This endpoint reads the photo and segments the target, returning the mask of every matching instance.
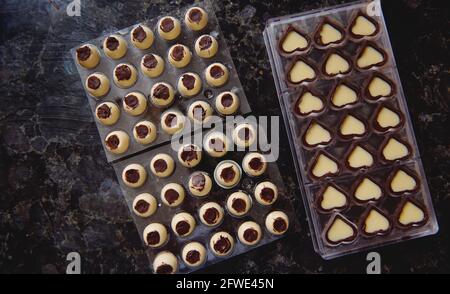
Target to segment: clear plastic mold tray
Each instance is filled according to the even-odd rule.
[[[250,176],[245,173],[242,167],[243,158],[249,152],[244,150],[229,151],[222,157],[216,158],[209,155],[203,149],[201,162],[197,166],[190,168],[185,167],[179,162],[177,152],[168,144],[113,164],[118,179],[123,193],[142,240],[145,227],[152,223],[161,223],[166,227],[169,235],[167,243],[157,248],[148,248],[146,252],[151,263],[159,252],[170,251],[178,258],[178,273],[189,273],[244,253],[281,238],[290,232],[294,232],[299,228],[291,206],[292,200],[288,194],[276,162],[268,162],[266,171],[261,176]],[[241,170],[242,177],[234,188],[227,189],[220,187],[214,178],[214,171],[220,162],[231,160],[238,164]],[[193,241],[202,243],[207,251],[206,262],[196,267],[189,267],[183,260],[181,256],[183,246]],[[212,190],[207,196],[200,197],[192,195],[189,190],[189,176],[198,171],[206,172],[212,178]],[[227,256],[220,257],[215,255],[210,247],[210,239],[213,234],[222,231],[228,232],[233,238],[235,243],[233,251]],[[228,211],[226,203],[229,195],[240,190],[250,196],[251,208],[245,216],[234,216]],[[224,217],[222,222],[213,228],[201,223],[199,209],[206,202],[217,202],[224,211]],[[165,178],[158,178],[150,171],[150,162],[154,156],[161,153],[168,154],[175,161],[175,168],[172,174]],[[122,172],[129,164],[141,164],[146,170],[147,178],[144,184],[138,188],[131,188],[125,185],[122,179]],[[194,231],[187,237],[177,236],[171,227],[171,222],[174,215],[181,212],[188,212],[194,217],[196,224]],[[144,218],[134,213],[133,204],[135,197],[142,193],[149,193],[157,199],[158,206],[155,213],[149,217]],[[185,193],[184,201],[178,207],[169,207],[162,202],[160,193],[163,187],[170,183],[177,183],[183,186]],[[238,239],[238,227],[246,221],[253,221],[259,224],[262,232],[260,241],[254,245],[246,245]],[[254,193],[257,184],[266,181],[273,183],[278,188],[278,198],[272,205],[262,205],[256,201]],[[267,215],[274,211],[282,211],[288,216],[289,220],[288,230],[284,234],[274,235],[266,228],[265,221]],[[208,132],[224,132],[222,128],[216,127]],[[232,146],[233,140],[229,137],[228,141]],[[230,124],[225,128],[234,128]],[[195,141],[182,143],[193,143]]]
[[[211,3],[205,0],[172,11],[169,15],[177,19],[181,25],[181,33],[175,40],[167,41],[161,38],[158,33],[158,21],[166,15],[155,17],[121,30],[111,32],[92,40],[82,43],[95,45],[100,52],[100,62],[98,66],[92,69],[86,69],[77,62],[76,51],[81,45],[74,48],[70,51],[84,87],[87,77],[94,73],[104,73],[110,80],[110,90],[106,96],[96,99],[86,91],[86,95],[94,117],[96,108],[100,104],[104,102],[113,102],[120,108],[120,117],[114,125],[108,126],[101,123],[95,119],[108,162],[112,162],[157,145],[170,141],[171,136],[163,131],[160,124],[160,119],[163,112],[169,109],[178,111],[187,116],[187,109],[192,102],[200,100],[208,102],[214,111],[213,115],[221,116],[215,109],[214,98],[223,91],[231,91],[237,95],[241,105],[235,114],[245,114],[251,111],[221,30],[213,9]],[[175,92],[175,98],[174,103],[167,107],[163,108],[152,105],[149,98],[147,110],[139,116],[132,116],[126,113],[122,106],[122,98],[130,92],[140,92],[148,99],[152,85],[159,82],[165,82],[171,85]],[[113,75],[114,67],[121,63],[127,63],[135,66],[138,74],[137,81],[132,87],[125,89],[119,87],[114,83]],[[202,81],[202,88],[198,95],[188,98],[182,97],[177,90],[177,83],[180,76],[188,72],[197,73]],[[117,60],[109,58],[102,49],[104,39],[113,33],[123,37],[127,43],[128,49],[125,56]],[[229,69],[229,78],[227,83],[220,87],[209,86],[205,78],[204,71],[210,64],[220,62]],[[121,154],[114,154],[108,151],[105,145],[105,138],[110,132],[120,130],[126,132],[131,140],[128,150]],[[157,54],[164,60],[164,72],[156,78],[150,78],[143,74],[140,68],[140,63],[143,56],[149,53]],[[154,41],[149,49],[142,50],[135,47],[130,40],[130,32],[136,25],[146,25],[151,29],[154,35]],[[133,128],[139,121],[148,120],[155,124],[157,131],[157,137],[152,143],[144,145],[135,141],[133,135]],[[187,10],[192,7],[202,7],[208,15],[208,25],[200,31],[191,31],[184,22],[184,16]],[[196,39],[205,33],[214,37],[218,43],[218,50],[216,55],[209,59],[201,58],[196,54],[194,46]],[[182,44],[190,49],[192,56],[190,63],[185,68],[176,68],[168,62],[168,51],[171,46],[176,44]],[[192,122],[189,128],[194,128]],[[183,131],[187,131],[187,125]]]
[[[362,1],[271,19],[267,22],[264,37],[283,114],[308,217],[315,250],[325,259],[329,259],[382,245],[433,234],[439,230],[411,123],[405,98],[381,9],[380,1]],[[362,202],[354,193],[366,177],[379,188],[380,196]],[[306,63],[316,73],[298,83],[292,83],[291,71],[297,60]],[[303,37],[308,45],[297,43],[300,48],[289,53],[283,50],[283,44],[291,30]],[[366,67],[359,62],[367,45],[373,48],[382,56],[382,61]],[[328,57],[335,53],[347,62],[338,74],[332,76],[327,68]],[[373,24],[372,29],[366,36],[356,35],[352,29],[359,16]],[[338,31],[335,43],[324,45],[321,33],[325,23]],[[336,89],[343,84],[354,93],[344,106],[340,104]],[[359,131],[348,135],[345,125],[357,126],[355,123],[343,124],[349,116],[358,119]],[[315,107],[306,107],[306,93],[320,99],[321,103],[314,99]],[[407,186],[403,192],[395,192],[389,185],[395,179],[393,186],[399,183]],[[395,124],[390,120],[386,126],[383,120],[387,111],[395,116]],[[377,88],[372,82],[378,78],[387,83]],[[405,171],[409,177],[400,176],[396,179],[395,172],[399,170]],[[379,94],[376,89],[389,89],[391,91]],[[324,193],[329,185],[335,188],[332,192]],[[390,153],[402,149],[399,156]],[[323,155],[333,163],[323,161]],[[372,163],[363,162],[370,157]],[[369,187],[362,185],[360,191]]]

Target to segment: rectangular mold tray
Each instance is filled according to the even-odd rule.
[[[379,0],[373,1],[362,1],[271,19],[267,22],[264,37],[285,122],[299,182],[308,216],[315,250],[324,258],[328,259],[382,245],[433,234],[438,231],[438,227],[410,118],[406,101],[385,24]],[[371,201],[354,205],[354,196],[348,195],[351,205],[343,211],[335,209],[328,213],[321,212],[314,200],[318,191],[329,183],[341,183],[348,188],[356,183],[357,179],[367,175],[376,175],[383,184],[388,172],[399,166],[406,166],[412,170],[420,183],[420,189],[411,195],[394,196],[390,195],[379,201]],[[393,227],[389,234],[370,238],[361,236],[360,224],[369,206],[374,207],[386,212],[395,225],[394,212],[406,199],[411,199],[422,208],[427,218],[426,223],[406,228]],[[329,227],[331,216],[342,215],[358,228],[358,235],[349,242],[345,241],[331,245],[327,240],[325,230]],[[281,50],[283,41],[293,28],[308,41],[307,49],[294,51],[289,54]],[[298,60],[305,63],[315,71],[315,77],[296,84],[289,81],[291,70]],[[376,29],[373,36],[356,37],[350,32],[356,18],[361,15],[374,24]],[[384,61],[368,68],[360,67],[358,60],[368,45],[379,49],[379,53],[384,56]],[[371,154],[373,162],[368,167],[356,168],[350,163],[350,156],[358,145]],[[341,33],[342,39],[335,44],[322,45],[318,39],[324,23],[330,24]],[[348,62],[350,68],[334,76],[327,73],[328,57],[336,53]],[[350,116],[359,120],[364,126],[363,135],[348,136],[341,133],[345,131],[343,122]],[[325,155],[337,164],[337,172],[326,173],[322,177],[319,168],[314,171],[320,154]],[[385,113],[389,110],[393,111],[398,119],[394,126],[383,128],[381,110]],[[389,161],[389,150],[407,150],[407,155]],[[345,85],[354,95],[338,96],[337,85]],[[379,97],[374,93],[379,89],[390,90]],[[341,107],[339,97],[346,97],[348,104]],[[375,81],[377,77],[385,82],[383,86],[377,87]],[[394,148],[390,146],[385,149],[387,142],[402,143]],[[315,106],[310,109],[304,107],[307,99]],[[310,95],[321,100],[315,99],[313,104]],[[359,124],[351,123],[353,127]]]

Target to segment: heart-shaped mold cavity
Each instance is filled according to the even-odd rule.
[[[303,143],[308,147],[315,147],[321,145],[325,145],[331,142],[332,138],[331,133],[328,129],[316,121],[317,120],[312,120],[310,124],[308,126],[304,134],[303,139]]]
[[[367,148],[359,144],[355,144],[351,149],[346,157],[346,165],[351,169],[355,170],[363,168],[369,168],[373,165],[375,160],[374,157],[371,152],[368,151]]]
[[[378,66],[381,66],[386,63],[387,59],[387,53],[372,42],[367,42],[362,48],[359,53],[357,58],[356,65],[361,69],[367,69]]]
[[[350,243],[356,239],[357,235],[357,229],[355,225],[347,219],[340,215],[336,215],[336,216],[330,223],[326,231],[326,240],[332,245],[338,245],[344,243]]]
[[[348,199],[344,191],[333,184],[328,184],[324,189],[319,192],[319,196],[317,198],[317,207],[324,212],[328,212],[334,210],[341,210],[348,206]]]
[[[345,139],[349,139],[357,137],[362,137],[366,134],[367,130],[367,127],[363,121],[355,116],[354,114],[349,114],[349,113],[344,116],[339,126],[339,135]]]
[[[399,139],[394,137],[390,137],[383,143],[380,149],[381,149],[381,155],[384,160],[388,162],[391,162],[405,159],[410,156],[411,152],[411,149],[407,143]]]
[[[395,92],[395,86],[393,82],[385,76],[379,73],[374,73],[371,77],[365,89],[366,96],[371,100],[377,100],[383,98],[391,97]]]
[[[298,115],[305,116],[306,116],[313,113],[317,113],[321,112],[324,108],[325,106],[322,99],[311,91],[309,90],[304,90],[299,96],[299,97],[296,102],[295,107],[295,111]]]
[[[300,52],[307,50],[309,46],[310,41],[306,34],[302,33],[294,27],[290,26],[283,35],[279,43],[279,48],[281,52],[286,54],[290,54],[297,51]]]
[[[313,81],[317,76],[317,72],[313,65],[307,61],[303,58],[298,58],[291,66],[288,71],[287,75],[287,79],[290,83],[295,84],[300,84],[300,83]]]
[[[333,158],[329,155],[324,152],[319,152],[314,159],[310,168],[310,172],[313,178],[320,179],[320,178],[324,178],[330,176],[334,176],[338,174],[340,170],[339,166],[338,161]]]
[[[322,69],[323,73],[327,76],[332,77],[349,73],[351,70],[351,63],[350,59],[346,57],[341,53],[336,50],[332,50],[326,57],[324,61]]]
[[[397,221],[400,226],[404,228],[408,228],[412,227],[421,226],[426,223],[428,219],[428,215],[422,205],[411,199],[407,199],[407,200],[403,202],[398,211]]]
[[[344,82],[338,82],[332,91],[330,96],[330,100],[333,106],[339,109],[342,108],[346,107],[346,106],[355,104],[359,101],[358,91],[354,88],[348,84]]]
[[[334,22],[330,20],[325,18],[318,26],[314,37],[315,43],[320,46],[327,46],[331,44],[337,44],[342,42],[344,38],[345,32],[341,27],[341,26]]]
[[[416,192],[419,188],[419,179],[410,171],[403,168],[399,168],[394,170],[388,178],[389,190],[394,194],[398,195],[402,194]]]
[[[379,27],[378,22],[377,22],[372,18],[363,13],[359,12],[353,19],[350,24],[350,32],[351,36],[357,39],[374,36],[378,33],[379,29]]]
[[[403,123],[403,116],[399,113],[391,108],[381,105],[377,110],[375,113],[375,116],[373,121],[373,125],[376,130],[382,132],[400,127]]]
[[[372,179],[367,176],[365,176],[356,183],[355,186],[353,194],[354,198],[359,202],[364,203],[371,201],[376,201],[383,197],[383,192],[380,185],[378,184]]]
[[[391,231],[392,227],[392,223],[388,217],[380,210],[375,207],[371,207],[365,214],[364,220],[361,225],[361,230],[365,235],[370,237],[378,235],[387,235]]]

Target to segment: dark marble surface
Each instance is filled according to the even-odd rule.
[[[46,0],[0,0],[0,84],[1,90],[0,133],[0,273],[64,273],[66,264],[65,258],[68,252],[77,251],[82,255],[82,272],[87,273],[145,273],[150,272],[140,241],[122,197],[113,169],[107,164],[82,86],[68,53],[69,49],[83,41],[91,39],[112,27],[126,27],[149,16],[167,13],[181,5],[181,1],[82,1],[82,17],[68,17],[65,13],[66,0],[53,0],[53,6]],[[449,11],[444,1],[403,0],[399,1],[383,1],[384,12],[423,160],[441,230],[437,235],[379,249],[385,273],[427,273],[450,272],[449,252],[450,244],[450,172],[449,61]],[[214,1],[215,8],[243,84],[257,114],[279,115],[280,111],[262,35],[265,22],[269,18],[344,2],[331,0],[317,1],[259,0],[231,1]],[[298,233],[272,244],[204,270],[209,273],[361,273],[365,271],[365,252],[329,261],[322,260],[313,250],[301,201],[298,196],[295,206],[302,229]],[[299,195],[288,146],[284,143],[280,162],[290,192]]]

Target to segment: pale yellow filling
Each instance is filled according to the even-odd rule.
[[[337,86],[334,92],[331,100],[332,100],[333,105],[337,106],[338,107],[342,107],[348,104],[351,104],[357,101],[357,94],[353,89],[349,87],[344,84],[340,84],[342,85]]]
[[[358,186],[355,191],[354,195],[358,200],[363,201],[375,200],[379,199],[382,195],[382,191],[380,187],[378,185],[368,178],[364,178],[363,180]]]
[[[301,50],[307,47],[308,43],[307,39],[300,34],[295,31],[290,31],[286,36],[282,44],[282,49],[286,52],[292,52],[297,49]]]
[[[322,200],[320,204],[322,208],[322,209],[329,210],[336,208],[339,208],[345,206],[347,202],[347,199],[345,195],[341,192],[332,186],[330,184],[324,191],[322,196]]]
[[[294,83],[299,83],[305,80],[307,80],[315,78],[316,76],[315,70],[309,65],[304,62],[300,60],[295,63],[295,64],[290,71],[289,76],[290,74],[290,81]]]
[[[315,96],[310,92],[305,92],[300,99],[298,104],[297,105],[299,113],[304,114],[312,112],[317,112],[323,109],[324,105],[321,99]]]
[[[400,123],[400,119],[399,115],[388,108],[384,107],[379,111],[379,112],[377,116],[377,123],[383,128],[391,128],[395,127]]]
[[[340,131],[342,135],[348,136],[353,135],[361,135],[365,133],[366,129],[364,123],[355,117],[351,115],[347,115],[343,121],[340,127]]]
[[[384,60],[384,57],[382,53],[376,49],[371,46],[367,46],[363,51],[363,52],[357,61],[357,65],[361,68],[365,68],[380,63]]]
[[[342,35],[340,31],[333,26],[329,24],[325,23],[322,27],[320,33],[320,37],[323,44],[326,45],[335,42],[339,41],[342,37]]]
[[[313,168],[312,173],[313,175],[317,177],[321,177],[327,174],[336,174],[338,171],[338,166],[336,162],[327,156],[323,154],[320,154]]]
[[[324,128],[319,124],[315,123],[312,123],[306,132],[305,136],[305,140],[307,144],[312,145],[316,145],[329,142],[331,139],[331,135],[329,131]]]
[[[365,229],[364,227],[365,232],[370,234],[373,233],[381,231],[385,231],[389,229],[390,225],[389,220],[383,215],[373,208],[369,213],[365,221]]]
[[[425,216],[423,210],[411,202],[408,201],[404,206],[399,216],[399,222],[403,225],[408,225],[414,223],[418,223],[424,220]]]
[[[408,147],[394,138],[390,138],[385,146],[382,151],[382,153],[385,159],[391,161],[399,159],[406,157],[409,153]]]
[[[392,191],[397,193],[406,191],[410,191],[414,190],[417,186],[417,183],[415,179],[411,176],[402,170],[398,170],[392,179],[390,186]]]
[[[392,91],[391,85],[387,82],[384,80],[378,77],[374,77],[371,81],[368,88],[369,92],[372,97],[377,97],[381,96],[382,97],[386,97],[390,95]]]
[[[336,75],[342,73],[344,73],[348,71],[350,66],[347,60],[341,56],[335,53],[332,53],[328,58],[325,65],[325,70],[327,74],[332,75]]]
[[[348,163],[351,167],[355,168],[368,167],[372,166],[374,161],[372,154],[363,148],[359,146],[356,146],[352,152],[350,154],[348,158]]]
[[[351,30],[353,34],[363,36],[369,36],[373,34],[376,30],[376,26],[369,20],[366,17],[362,16],[358,16],[356,19],[354,24]]]
[[[345,240],[353,236],[354,234],[354,228],[340,218],[336,218],[328,230],[327,235],[328,240],[329,240],[336,243],[340,241]]]

